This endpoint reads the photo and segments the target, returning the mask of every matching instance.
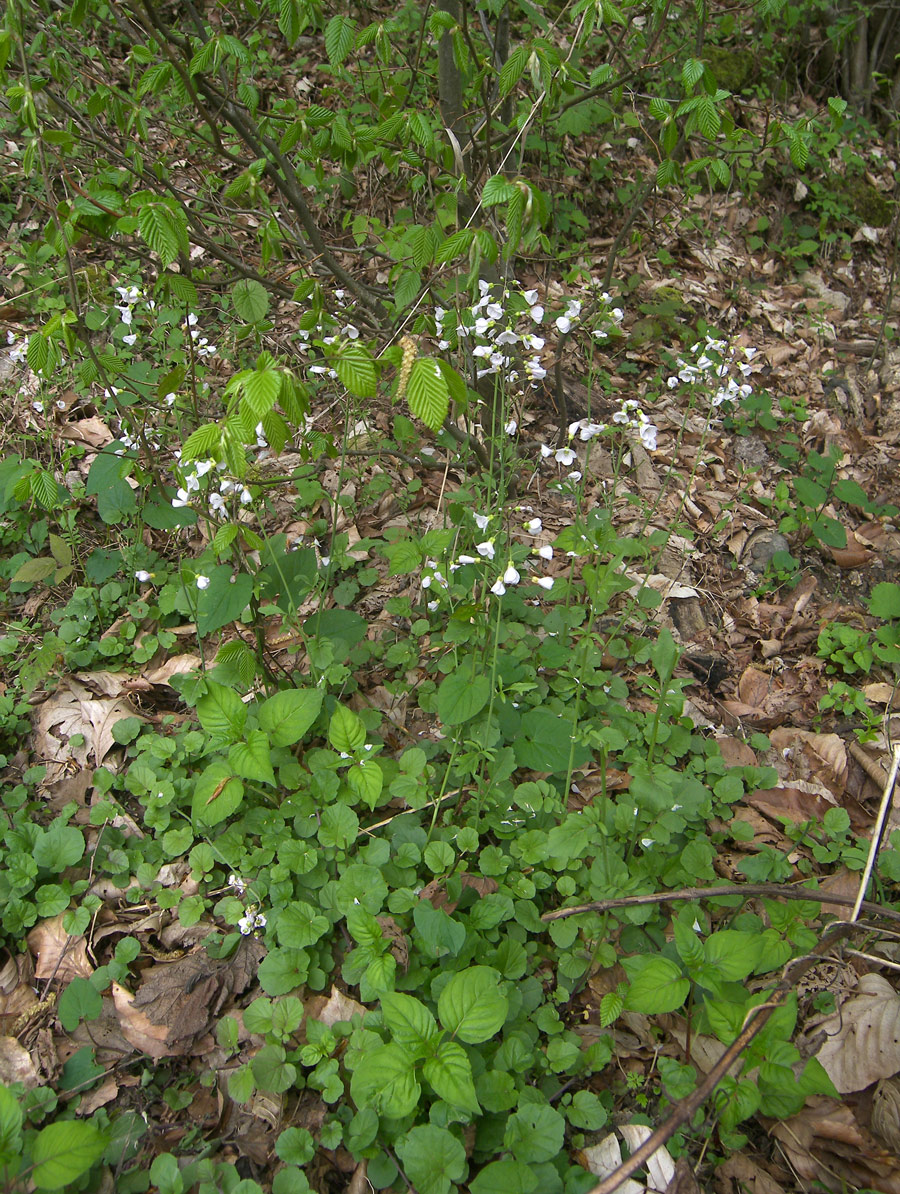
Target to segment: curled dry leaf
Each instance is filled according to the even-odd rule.
[[[631,1179],[624,1181],[618,1188],[617,1194],[644,1194],[650,1192],[664,1194],[675,1177],[675,1165],[667,1149],[661,1148],[655,1151],[645,1165],[648,1181],[646,1187]],[[622,1163],[621,1145],[615,1134],[610,1133],[599,1144],[582,1150],[580,1156],[589,1171],[602,1179],[611,1175]],[[645,1125],[627,1124],[620,1126],[619,1131],[632,1155],[652,1134],[652,1130]]]
[[[20,1081],[27,1090],[34,1088],[40,1081],[38,1073],[29,1052],[13,1036],[1,1036],[0,1041],[0,1083],[7,1087]]]
[[[813,1097],[799,1114],[774,1125],[771,1132],[780,1142],[793,1169],[801,1180],[805,1190],[827,1188],[837,1194],[843,1194],[847,1187],[866,1188],[885,1194],[900,1194],[900,1165],[897,1158],[880,1147],[872,1135],[859,1125],[851,1108],[833,1099]]]
[[[895,1154],[900,1155],[900,1082],[895,1078],[881,1080],[876,1087],[873,1097],[871,1120],[871,1129]]]
[[[837,1013],[821,1026],[828,1036],[818,1055],[818,1059],[840,1093],[861,1090],[880,1079],[891,1077],[900,1070],[900,998],[888,982],[877,973],[861,976],[856,994],[841,1005]]]

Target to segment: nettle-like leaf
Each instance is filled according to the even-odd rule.
[[[186,219],[182,213],[159,200],[144,198],[138,212],[138,228],[142,237],[151,250],[158,255],[165,268],[177,260],[179,252],[188,252],[188,243]]]
[[[261,421],[278,399],[281,387],[280,373],[270,365],[266,364],[245,374],[242,383],[242,406],[246,406],[257,423]]]
[[[495,175],[487,179],[482,190],[481,202],[484,207],[506,202],[512,199],[517,190],[514,184],[510,182],[501,175]]]
[[[362,345],[356,342],[351,342],[344,346],[333,364],[340,380],[350,393],[357,397],[370,397],[374,395],[376,384],[376,371],[374,361],[368,350]]]
[[[479,1105],[473,1081],[471,1064],[462,1046],[451,1040],[443,1040],[432,1056],[426,1059],[423,1066],[423,1076],[438,1096],[451,1105],[460,1108],[473,1114],[478,1114],[481,1109]]]
[[[350,1091],[352,1099],[360,1109],[370,1108],[389,1118],[396,1119],[404,1117],[415,1110],[419,1102],[421,1088],[415,1074],[415,1061],[411,1054],[399,1045],[391,1044],[375,1048],[365,1053],[352,1076]]]
[[[528,62],[529,48],[526,44],[519,44],[509,55],[500,72],[499,85],[499,92],[500,98],[504,98],[513,91],[524,74]]]
[[[221,449],[222,437],[222,431],[219,425],[215,423],[210,423],[197,428],[185,441],[182,450],[182,460],[187,461],[198,459],[217,459]]]
[[[356,24],[352,19],[341,14],[337,14],[327,23],[325,31],[325,46],[329,61],[332,66],[340,66],[345,61],[354,45],[355,38]]]
[[[449,411],[450,395],[446,379],[439,363],[430,357],[417,357],[412,366],[406,391],[407,401],[412,414],[419,418],[433,431],[440,430]]]
[[[441,1023],[452,1035],[467,1044],[481,1044],[497,1033],[505,1021],[508,1011],[508,1000],[498,985],[500,977],[497,971],[488,966],[474,966],[454,975],[441,992],[438,1002],[438,1012]]]
[[[690,58],[685,61],[682,67],[682,84],[686,92],[690,92],[696,84],[703,77],[705,70],[704,64],[700,59]]]

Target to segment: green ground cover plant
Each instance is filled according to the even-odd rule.
[[[773,765],[730,762],[689,702],[691,683],[653,583],[673,545],[695,551],[686,509],[714,438],[722,432],[776,436],[783,473],[768,506],[801,551],[844,546],[847,509],[884,519],[897,512],[840,474],[840,457],[803,448],[804,401],[760,390],[756,348],[663,293],[628,308],[641,280],[618,275],[619,257],[664,230],[704,240],[693,200],[806,170],[819,233],[783,247],[782,265],[830,247],[853,214],[825,192],[831,161],[862,172],[846,101],[832,97],[801,118],[774,104],[763,121],[742,120],[737,95],[764,108],[767,79],[725,79],[737,28],[726,12],[644,5],[361,7],[351,14],[299,0],[200,7],[85,1],[63,7],[9,0],[0,37],[4,134],[18,194],[0,188],[0,205],[18,220],[8,248],[16,289],[3,384],[15,426],[0,459],[0,575],[5,583],[0,748],[9,778],[0,804],[2,941],[13,958],[51,921],[67,943],[92,942],[84,973],[49,976],[55,1021],[73,1045],[56,1071],[0,1083],[0,1177],[6,1190],[324,1193],[355,1171],[379,1191],[588,1194],[597,1180],[578,1156],[612,1129],[623,1104],[639,1123],[659,1121],[703,1081],[690,1049],[660,1051],[647,1080],[619,1065],[617,1034],[639,1018],[678,1017],[688,1033],[729,1046],[772,994],[786,964],[815,948],[822,932],[815,880],[831,866],[861,870],[866,851],[844,814],[790,831],[819,869],[770,844],[742,856],[734,878],[774,889],[751,910],[738,889],[704,899],[720,854],[754,835],[737,806],[780,782]],[[712,1163],[746,1146],[755,1115],[787,1120],[813,1095],[837,1095],[822,1065],[795,1045],[800,1000],[792,993],[769,1018],[735,1070],[669,1142],[673,1155],[694,1159],[713,1137]],[[817,649],[830,675],[897,674],[897,584],[874,587],[867,610],[879,626],[824,626]],[[271,1124],[262,1159],[233,1164],[233,1137],[189,1116],[205,1094]],[[578,241],[596,215],[574,160],[600,129],[610,144],[587,168],[616,214],[601,270]],[[630,484],[661,436],[654,410],[669,395],[685,415],[655,497]],[[58,753],[33,760],[22,744],[40,709],[59,698],[81,713],[40,723]],[[140,1000],[165,971],[178,991],[166,1026]],[[795,12],[764,3],[755,9],[756,35],[771,40]],[[863,714],[857,691],[838,680],[819,707]],[[570,410],[563,373],[576,361],[588,399]],[[623,173],[615,157],[642,146],[654,168]],[[170,1140],[148,1124],[150,1105],[185,1127]],[[784,903],[773,886],[801,878],[811,899]],[[107,1030],[117,1014],[132,1055],[117,1058]],[[85,686],[92,677],[112,686],[101,717]],[[90,799],[62,782],[77,772],[89,779]],[[879,882],[896,878],[895,851],[886,851]],[[616,383],[600,351],[622,358]],[[164,947],[163,925],[189,948]]]

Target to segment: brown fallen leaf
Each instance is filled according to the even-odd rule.
[[[167,1031],[165,1026],[155,1025],[142,1013],[134,1008],[135,997],[118,983],[112,982],[112,994],[122,1033],[128,1042],[137,1050],[158,1060],[164,1057],[178,1055],[186,1051],[190,1046],[190,1042],[182,1042],[182,1047],[170,1047],[167,1042]]]
[[[1,1036],[0,1041],[0,1082],[6,1087],[21,1081],[26,1090],[34,1088],[41,1080],[30,1054],[18,1040],[10,1036]]]
[[[63,927],[64,913],[55,917],[38,923],[27,935],[27,944],[35,959],[34,977],[39,980],[54,979],[65,985],[76,977],[89,978],[94,969],[88,960],[84,936],[70,936]]]
[[[721,1165],[716,1168],[713,1181],[717,1194],[784,1194],[783,1188],[772,1176],[759,1166],[753,1158],[742,1152],[733,1154]]]
[[[839,1092],[844,1093],[861,1090],[882,1078],[890,1078],[900,1070],[900,997],[883,977],[875,973],[861,976],[856,994],[841,1004],[834,1015],[820,1025],[827,1037],[818,1054],[818,1059]]]
[[[851,1108],[835,1100],[817,1096],[811,1099],[799,1114],[771,1127],[771,1134],[779,1140],[792,1167],[804,1184],[804,1189],[811,1190],[814,1183],[820,1183],[836,1194],[842,1194],[848,1185],[877,1191],[881,1194],[900,1194],[900,1164],[897,1157],[881,1148],[871,1134],[860,1126]]]
[[[9,1030],[20,1016],[30,1011],[38,1005],[38,998],[33,988],[34,972],[33,962],[29,952],[14,956],[8,955],[0,968],[0,1033]]]

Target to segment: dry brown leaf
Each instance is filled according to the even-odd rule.
[[[202,669],[203,661],[199,655],[193,654],[181,654],[167,658],[163,663],[144,672],[144,678],[154,685],[170,685],[172,677],[177,674],[187,674]]]
[[[39,923],[27,934],[27,943],[35,961],[35,979],[54,979],[64,984],[76,977],[88,978],[93,972],[93,968],[88,960],[84,936],[70,936],[63,927],[64,913]]]
[[[840,1093],[861,1090],[880,1079],[891,1077],[900,1070],[900,998],[888,982],[877,973],[860,977],[857,993],[841,1005],[836,1013],[820,1026],[826,1033],[826,1039],[818,1054],[818,1059]]]
[[[851,1108],[833,1099],[814,1097],[799,1114],[772,1127],[772,1133],[780,1142],[794,1171],[804,1181],[804,1189],[810,1190],[813,1183],[820,1183],[837,1194],[843,1194],[847,1185],[878,1191],[882,1194],[900,1194],[900,1165],[895,1157],[882,1149],[871,1135],[859,1125]]]
[[[112,982],[112,994],[122,1034],[135,1049],[156,1059],[177,1055],[184,1052],[183,1048],[169,1046],[167,1042],[167,1031],[165,1026],[155,1025],[142,1013],[134,1008],[135,997],[119,984]]]
[[[119,1084],[115,1077],[109,1076],[97,1087],[82,1095],[77,1108],[76,1114],[80,1116],[89,1116],[100,1107],[104,1106],[116,1099],[119,1092]]]
[[[22,1082],[26,1090],[31,1089],[38,1085],[40,1078],[28,1050],[24,1048],[16,1038],[3,1035],[0,1039],[0,1081],[5,1087],[17,1082]]]
[[[873,1131],[895,1155],[900,1154],[900,1082],[895,1078],[881,1080],[876,1087],[873,1096],[870,1126]]]
[[[91,447],[100,448],[113,441],[113,436],[110,430],[99,418],[93,416],[63,424],[59,429],[59,433],[62,438],[71,441],[82,442]]]
[[[332,986],[329,998],[318,1010],[314,1011],[309,1007],[309,1013],[315,1019],[329,1027],[339,1022],[348,1022],[356,1015],[364,1015],[367,1010],[365,1006],[340,991],[336,986]]]
[[[65,773],[68,760],[73,760],[85,769],[92,759],[95,766],[101,765],[108,752],[115,744],[112,732],[115,723],[125,718],[135,717],[142,721],[147,720],[125,698],[94,698],[87,688],[71,675],[62,680],[55,692],[40,705],[35,722],[34,747],[36,756],[48,764],[53,779]],[[70,746],[70,740],[78,734],[84,738],[80,746]]]
[[[656,1191],[664,1194],[675,1176],[675,1166],[667,1149],[663,1147],[655,1151],[645,1164],[648,1180],[646,1187],[631,1179],[627,1179],[617,1188],[617,1194],[642,1194],[646,1191]],[[591,1173],[602,1179],[611,1175],[622,1163],[621,1145],[615,1134],[611,1132],[597,1145],[581,1150],[581,1161]],[[631,1154],[651,1136],[652,1130],[645,1125],[625,1124],[618,1128]]]
[[[768,1173],[759,1167],[755,1161],[744,1153],[735,1153],[722,1164],[716,1168],[713,1180],[717,1194],[785,1194],[782,1186]]]
[[[0,969],[0,1032],[10,1029],[17,1019],[37,1006],[39,1001],[32,985],[34,978],[34,968],[30,953],[24,953],[14,956],[8,956]]]

